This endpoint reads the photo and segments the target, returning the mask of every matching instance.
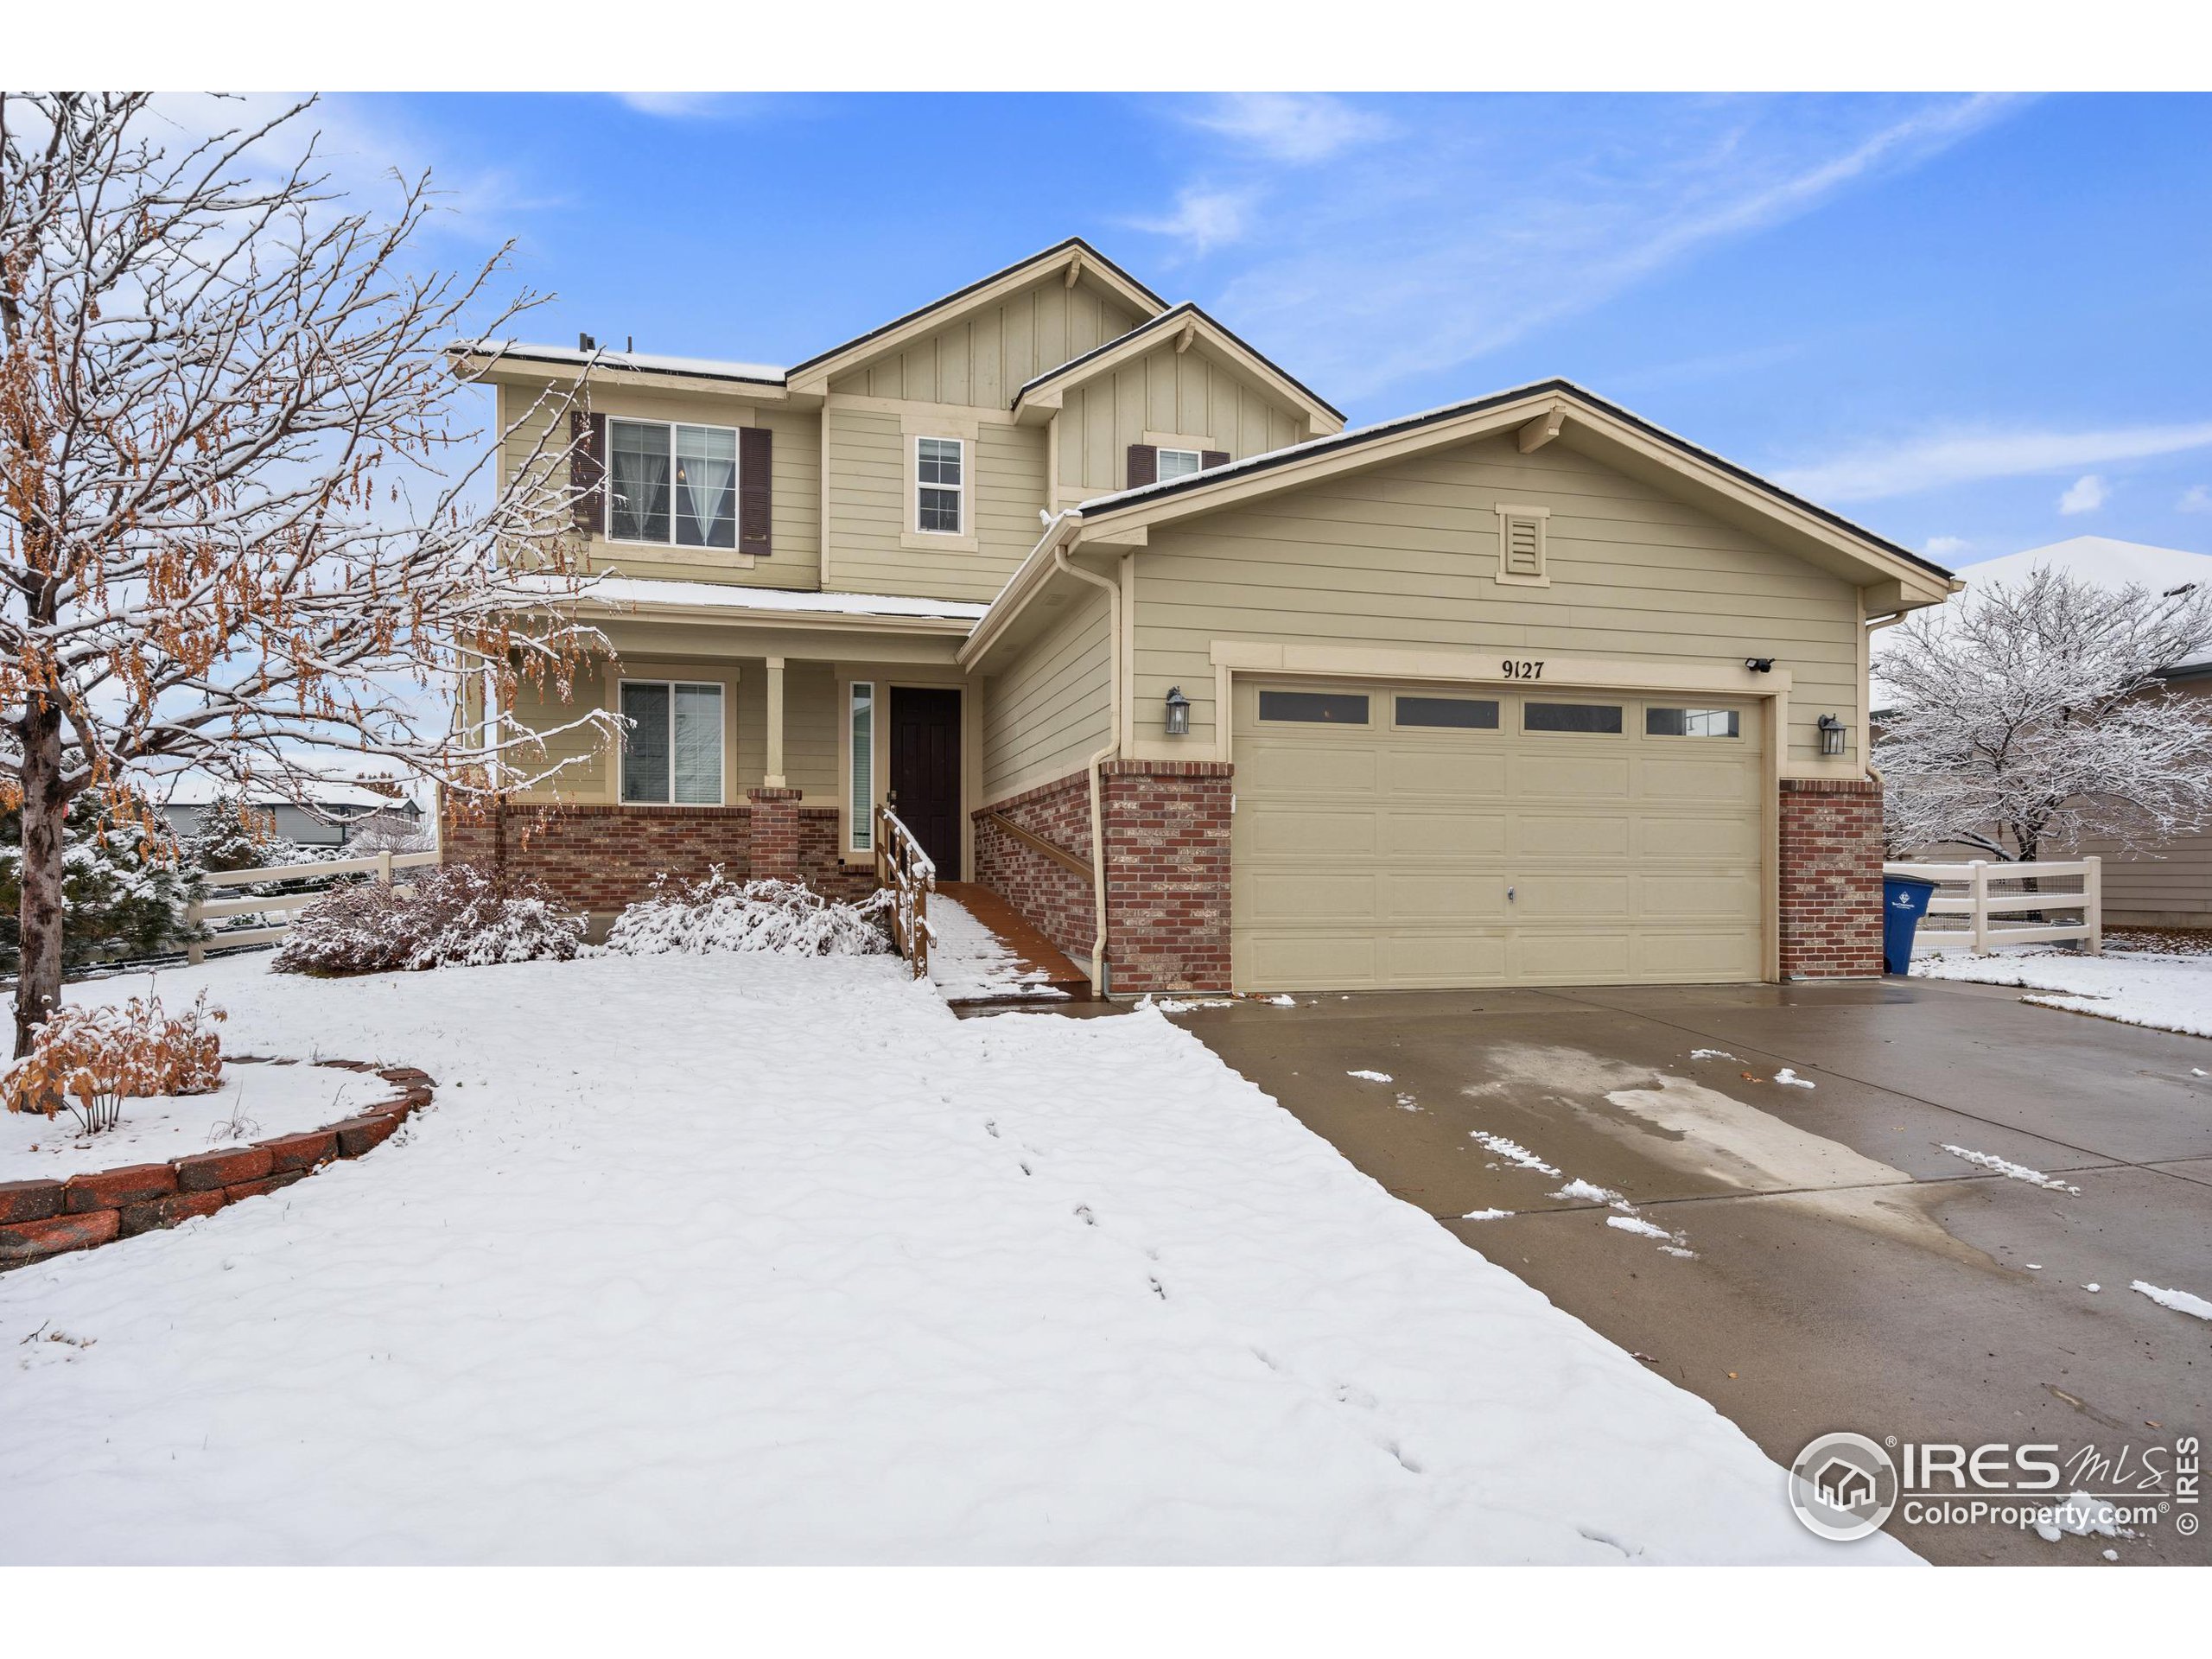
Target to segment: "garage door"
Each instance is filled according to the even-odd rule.
[[[1763,745],[1759,702],[1535,690],[1477,692],[1412,685],[1239,680],[1236,683],[1232,917],[1236,986],[1247,989],[1335,989],[1741,981],[1761,977]]]

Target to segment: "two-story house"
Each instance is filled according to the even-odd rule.
[[[945,874],[994,887],[1112,991],[1181,987],[1278,989],[1750,980],[1878,971],[1879,785],[1866,771],[1868,623],[1948,596],[1944,570],[1564,381],[1548,381],[1346,432],[1338,410],[1193,304],[1171,305],[1084,243],[1071,239],[789,368],[480,341],[455,350],[459,371],[498,387],[503,423],[588,373],[571,480],[589,569],[612,574],[582,601],[618,654],[580,691],[629,721],[618,750],[582,754],[503,847],[571,901],[610,912],[665,872],[797,874],[833,892],[868,884],[874,806],[888,802]],[[457,826],[449,854],[481,855],[495,830]],[[538,730],[575,717],[524,702],[510,716]]]

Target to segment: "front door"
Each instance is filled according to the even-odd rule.
[[[893,687],[891,690],[890,762],[891,806],[935,864],[940,880],[961,880],[960,775],[961,693],[957,690]]]

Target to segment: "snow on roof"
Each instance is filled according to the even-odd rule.
[[[2082,536],[1967,566],[1956,573],[1972,588],[1998,582],[2016,584],[2040,569],[2056,569],[2101,588],[2115,590],[2133,585],[2159,594],[2191,583],[2212,588],[2212,555],[2094,536]],[[2212,654],[2200,653],[2172,667],[2195,667],[2212,664]]]
[[[906,596],[763,588],[735,584],[608,575],[592,581],[580,596],[594,602],[617,605],[645,603],[734,610],[975,621],[988,609],[986,604]],[[554,591],[558,584],[543,578],[518,578],[518,585]]]
[[[783,367],[755,363],[605,350],[587,352],[575,347],[511,340],[476,340],[456,342],[454,350],[489,355],[496,353],[512,359],[550,361],[581,365],[588,363],[601,368],[621,369],[782,384],[787,372]]]
[[[242,791],[235,783],[196,773],[180,775],[156,791],[163,805],[205,806],[224,793],[238,795],[250,805],[259,807],[304,804],[324,809],[386,807],[403,810],[416,804],[405,794],[396,796],[356,784],[304,779],[290,785],[257,784]]]

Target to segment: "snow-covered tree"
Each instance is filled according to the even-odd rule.
[[[86,791],[72,800],[64,825],[63,894],[65,921],[60,946],[63,966],[73,969],[105,959],[148,957],[180,949],[190,935],[187,910],[197,890],[197,868],[188,861],[179,861],[161,838],[148,836],[141,813],[130,807],[115,815],[99,794]],[[18,969],[22,956],[18,924],[22,872],[22,821],[19,810],[0,811],[0,968]]]
[[[527,431],[569,432],[563,409],[539,408],[490,441],[451,418],[455,386],[442,350],[456,333],[498,333],[530,296],[483,315],[498,257],[471,276],[416,271],[413,243],[432,202],[427,177],[397,181],[389,215],[354,210],[327,181],[301,105],[264,122],[194,140],[136,95],[0,95],[0,795],[22,811],[21,971],[15,1008],[18,1054],[58,995],[61,969],[65,816],[88,791],[121,811],[130,777],[156,797],[161,777],[189,767],[243,782],[292,772],[304,751],[336,748],[441,784],[461,804],[540,780],[558,769],[541,739],[497,721],[520,675],[568,692],[578,660],[601,643],[555,601],[576,589],[565,454],[531,448],[503,483],[494,478],[497,445]],[[611,718],[595,711],[567,724],[612,732]]]
[[[1945,842],[1964,844],[1998,860],[2028,861],[2089,836],[2110,837],[2132,852],[2212,822],[2212,704],[2172,692],[2158,671],[2199,654],[2212,639],[2212,588],[2104,590],[2062,570],[2042,569],[2021,583],[1971,589],[1957,604],[1920,613],[1886,634],[1876,675],[1894,701],[1875,758],[1886,779],[1886,837],[1893,855],[1910,855]]]

